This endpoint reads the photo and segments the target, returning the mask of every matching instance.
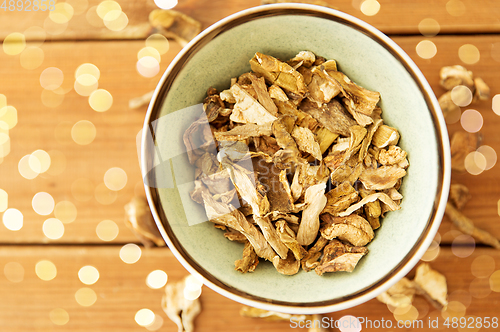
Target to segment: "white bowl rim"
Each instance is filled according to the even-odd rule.
[[[254,298],[241,296],[221,287],[204,276],[179,252],[165,230],[152,197],[151,187],[144,183],[146,195],[151,211],[161,235],[176,258],[188,271],[199,279],[207,286],[218,293],[226,297],[242,304],[267,310],[293,314],[320,314],[352,308],[374,298],[381,293],[385,291],[410,272],[427,250],[438,230],[444,213],[448,196],[451,178],[451,158],[449,140],[445,121],[434,93],[421,71],[409,56],[391,39],[379,30],[358,18],[337,10],[310,4],[287,3],[265,5],[249,8],[231,15],[215,23],[203,31],[185,46],[172,61],[160,80],[154,92],[146,114],[142,134],[140,156],[141,171],[143,179],[147,176],[147,167],[142,167],[148,163],[147,146],[147,136],[152,115],[164,84],[171,72],[178,62],[188,54],[192,47],[198,43],[211,33],[236,20],[249,15],[260,15],[272,10],[304,10],[328,15],[349,22],[355,28],[376,38],[385,47],[399,58],[408,71],[416,80],[425,98],[430,111],[433,115],[440,155],[440,163],[441,169],[439,185],[433,212],[429,218],[428,225],[422,236],[417,243],[418,248],[409,253],[406,257],[411,255],[410,259],[405,258],[403,266],[398,266],[395,273],[383,279],[361,295],[331,304],[310,307],[296,304],[287,305],[268,302]]]

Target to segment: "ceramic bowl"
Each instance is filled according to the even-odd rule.
[[[338,11],[313,5],[293,4],[280,4],[256,7],[232,15],[209,27],[187,45],[174,59],[159,82],[146,116],[142,139],[142,168],[148,200],[159,230],[174,254],[188,271],[202,278],[206,286],[231,299],[254,307],[290,313],[324,313],[348,308],[363,303],[389,288],[416,265],[435,235],[443,215],[450,182],[450,152],[445,123],[433,92],[421,72],[405,52],[388,37],[363,21]],[[207,219],[203,208],[190,200],[188,192],[193,188],[194,170],[188,161],[182,138],[183,132],[201,113],[201,105],[208,87],[216,87],[220,91],[229,87],[230,79],[250,70],[249,61],[257,51],[283,59],[289,59],[302,50],[309,50],[328,59],[335,59],[343,72],[355,82],[367,88],[381,93],[381,106],[385,123],[398,129],[401,134],[400,146],[408,152],[410,166],[401,189],[404,198],[399,211],[388,213],[374,239],[368,246],[369,254],[361,260],[352,273],[342,272],[326,274],[322,276],[302,271],[292,277],[279,274],[269,262],[261,262],[255,272],[243,274],[234,270],[234,261],[241,258],[242,244],[229,241]]]

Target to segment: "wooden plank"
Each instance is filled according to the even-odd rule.
[[[101,242],[96,234],[96,226],[103,220],[111,220],[118,224],[120,231],[115,241],[120,242],[138,241],[124,225],[124,206],[135,194],[143,192],[136,146],[136,137],[143,124],[146,106],[134,110],[128,109],[129,98],[137,97],[155,88],[161,73],[152,78],[144,78],[136,71],[137,53],[144,45],[144,41],[121,42],[52,43],[41,45],[46,55],[43,65],[33,71],[21,68],[18,56],[9,56],[0,52],[0,62],[2,66],[2,78],[0,82],[0,92],[6,96],[8,104],[14,106],[18,113],[18,124],[10,131],[11,151],[0,166],[0,187],[9,194],[9,207],[19,209],[24,216],[24,227],[16,232],[7,231],[1,224],[0,242],[34,242],[41,243],[49,241],[42,233],[42,222],[51,216],[39,216],[32,207],[32,199],[37,192],[48,192],[56,203],[67,199],[76,205],[78,215],[76,221],[65,225],[65,234],[58,242]],[[113,97],[113,104],[110,110],[103,113],[94,112],[89,105],[88,98],[78,95],[72,88],[75,81],[74,74],[77,67],[86,62],[94,63],[100,70],[99,88],[107,89]],[[18,170],[18,165],[22,157],[38,149],[47,151],[58,150],[65,156],[66,166],[62,174],[45,173],[32,180],[23,179]],[[40,100],[43,89],[40,85],[40,73],[47,67],[58,67],[64,74],[63,88],[67,91],[61,104],[53,108],[45,107]],[[112,167],[122,168],[129,177],[126,186],[117,193],[116,200],[110,204],[101,204],[95,198],[94,191],[103,181],[105,172]],[[96,138],[90,145],[78,145],[72,140],[70,132],[72,126],[80,120],[90,120],[96,127]],[[80,201],[71,193],[72,184],[79,178],[89,179],[91,184],[89,200]],[[163,57],[160,73],[164,71],[169,63],[179,50],[178,44],[172,43],[170,51]],[[54,162],[52,167],[59,165]]]
[[[362,19],[388,34],[419,34],[418,25],[424,18],[431,18],[438,21],[441,33],[467,33],[500,32],[500,24],[497,18],[500,12],[500,6],[496,0],[483,0],[479,6],[475,0],[465,0],[450,2],[457,4],[450,7],[449,0],[401,1],[395,1],[379,0],[380,10],[376,15],[370,16],[365,15],[360,9],[361,0],[327,0],[321,2],[341,11]],[[75,5],[76,11],[63,32],[55,35],[48,35],[51,40],[125,38],[130,39],[143,38],[147,37],[147,29],[143,26],[147,22],[149,13],[157,7],[152,0],[138,2],[130,0],[122,0],[118,1],[124,13],[128,16],[129,24],[125,32],[118,34],[113,33],[103,25],[102,20],[93,21],[92,25],[87,18],[87,11],[101,2],[97,0],[91,0],[81,10]],[[228,2],[221,0],[181,0],[175,9],[187,14],[200,21],[204,28],[229,15],[260,4],[259,0],[244,1],[240,0]],[[49,12],[12,11],[8,10],[0,10],[0,40],[13,31],[22,32],[33,26],[43,27]],[[85,2],[76,0],[70,3],[76,4]]]
[[[439,86],[439,71],[442,66],[460,64],[472,71],[476,77],[482,77],[491,89],[491,98],[500,92],[500,81],[494,68],[499,68],[500,64],[491,56],[492,45],[498,41],[497,36],[468,36],[454,37],[448,36],[446,37],[436,37],[431,39],[437,47],[437,55],[431,59],[421,59],[416,52],[415,47],[424,38],[412,37],[399,37],[394,39],[412,58],[422,71],[438,97],[443,94],[445,90]],[[472,198],[463,210],[464,214],[473,220],[477,226],[488,231],[500,239],[500,231],[498,203],[500,199],[500,192],[496,184],[500,174],[498,165],[478,175],[456,172],[452,172],[452,182],[461,183],[469,187]],[[500,124],[500,117],[492,111],[492,104],[491,99],[483,102],[477,102],[461,110],[474,109],[480,112],[483,118],[484,124],[480,132],[483,137],[482,144],[490,146],[500,155],[500,136],[496,131]],[[471,44],[477,47],[480,53],[480,60],[475,64],[471,65],[463,63],[458,56],[458,49],[465,44]],[[440,230],[444,242],[449,243],[454,240],[454,233],[448,232],[456,228],[445,218]],[[458,123],[447,125],[450,135],[458,131],[464,131],[459,121]]]
[[[163,327],[158,331],[175,331],[176,327],[165,315],[160,306],[163,289],[150,289],[144,281],[151,271],[161,269],[167,273],[169,282],[177,281],[187,274],[168,249],[155,249],[143,250],[139,261],[131,265],[123,263],[119,257],[120,246],[83,247],[67,246],[40,247],[34,246],[2,246],[0,250],[0,289],[2,296],[0,303],[0,324],[4,330],[11,332],[68,330],[75,331],[137,331],[142,330],[134,320],[135,313],[142,308],[148,308],[164,319]],[[468,258],[457,258],[449,248],[442,248],[440,255],[431,265],[446,276],[451,301],[460,301],[467,306],[466,315],[484,316],[499,316],[494,303],[500,302],[500,294],[487,291],[488,277],[493,271],[488,264],[471,267],[474,260],[480,256],[491,256],[495,262],[494,270],[500,268],[500,252],[485,248],[478,248]],[[196,320],[196,331],[210,332],[231,330],[240,332],[259,331],[290,331],[289,321],[269,322],[258,319],[243,318],[239,314],[241,305],[223,297],[204,286],[201,297],[203,311]],[[336,320],[346,315],[365,317],[373,321],[390,320],[395,325],[396,319],[386,306],[375,299],[354,308],[329,314],[330,319]],[[41,260],[49,260],[57,267],[57,276],[51,281],[40,280],[35,273],[35,264]],[[95,284],[87,286],[78,279],[78,271],[85,265],[95,266],[101,276]],[[94,305],[83,307],[75,301],[75,292],[83,287],[91,288],[98,296]],[[431,317],[439,317],[441,323],[445,320],[425,300],[418,299],[413,303],[420,313],[419,318],[426,322]],[[49,314],[55,308],[63,308],[69,315],[69,322],[60,328],[50,321]],[[6,263],[19,263],[25,272],[21,282],[8,281],[4,269],[12,280],[9,266],[5,269]],[[478,284],[471,271],[484,277]],[[480,298],[470,296],[471,290],[476,297],[483,291],[485,296]],[[380,329],[363,327],[363,331],[375,331]],[[471,304],[467,305],[468,298],[472,298]],[[439,330],[444,330],[442,324]]]
[[[10,132],[12,150],[0,166],[1,188],[9,193],[10,206],[19,209],[24,215],[24,227],[16,233],[0,231],[0,242],[42,243],[47,241],[42,232],[42,223],[47,217],[37,215],[30,205],[34,194],[41,191],[48,191],[57,201],[69,200],[76,204],[79,213],[77,221],[66,225],[66,233],[59,241],[65,242],[92,243],[99,242],[95,232],[96,224],[105,219],[111,219],[120,225],[120,234],[115,240],[120,242],[135,241],[135,237],[122,225],[123,206],[134,194],[134,189],[139,188],[141,182],[136,153],[135,136],[141,127],[145,108],[138,110],[129,110],[127,104],[131,97],[140,95],[154,88],[160,75],[150,79],[143,78],[135,71],[136,53],[145,44],[141,41],[127,42],[107,42],[47,43],[41,46],[45,53],[45,60],[42,66],[34,70],[21,69],[18,56],[10,56],[0,53],[3,78],[10,78],[0,80],[0,92],[6,95],[9,103],[18,109],[19,124]],[[471,43],[477,46],[482,56],[478,64],[466,66],[490,85],[493,96],[500,90],[500,82],[493,69],[499,64],[490,55],[491,45],[497,41],[496,36],[440,36],[432,39],[438,47],[437,55],[429,60],[418,58],[414,47],[423,39],[416,37],[399,37],[394,39],[412,57],[423,72],[438,96],[444,91],[438,84],[439,69],[444,65],[463,64],[458,57],[458,50],[461,45]],[[108,111],[100,114],[91,110],[85,98],[70,90],[61,105],[54,108],[49,108],[41,104],[42,89],[39,83],[40,72],[47,67],[54,66],[61,68],[65,75],[63,87],[71,89],[75,69],[84,62],[95,63],[101,70],[100,87],[108,89],[114,98],[114,106]],[[469,186],[473,198],[463,211],[481,227],[500,237],[500,227],[498,222],[497,203],[500,193],[494,183],[500,174],[497,166],[477,176],[453,173],[453,180]],[[112,167],[122,167],[128,176],[127,186],[118,193],[118,198],[113,204],[103,205],[92,199],[87,202],[79,202],[71,194],[71,184],[79,177],[89,178],[96,186],[103,181],[104,172]],[[66,156],[67,164],[66,170],[60,175],[42,175],[33,180],[22,179],[17,169],[19,159],[37,149],[59,150]],[[92,121],[97,129],[97,136],[94,142],[86,146],[76,145],[66,133],[66,141],[55,140],[55,133],[60,131],[57,126],[66,121],[72,125],[82,119]],[[473,105],[483,116],[485,125],[481,131],[485,143],[500,152],[500,137],[495,133],[500,119],[492,110],[490,101]],[[172,42],[170,51],[162,58],[161,73],[179,50],[178,44]],[[453,228],[445,221],[441,230],[444,242],[448,243],[453,240],[453,234],[444,235]],[[459,123],[449,126],[451,132],[461,129]]]

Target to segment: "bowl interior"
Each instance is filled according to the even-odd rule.
[[[438,191],[440,175],[439,149],[432,114],[418,85],[391,48],[380,44],[362,29],[339,18],[280,13],[250,17],[250,21],[234,20],[208,33],[176,62],[171,72],[163,81],[165,95],[160,94],[156,103],[161,103],[159,110],[150,120],[153,127],[157,149],[155,164],[161,164],[161,179],[152,190],[158,193],[158,206],[167,218],[161,221],[182,254],[200,272],[229,291],[233,290],[244,297],[259,298],[269,302],[303,305],[333,302],[358,294],[390,276],[393,271],[408,260],[408,255],[417,243],[421,243],[424,230],[429,227],[435,199]],[[202,112],[201,105],[208,87],[213,86],[220,90],[229,88],[230,79],[250,70],[249,61],[257,51],[283,59],[291,58],[301,50],[309,50],[328,59],[337,59],[340,69],[355,82],[367,88],[381,93],[381,106],[385,123],[397,128],[401,134],[400,146],[408,152],[410,165],[401,190],[404,197],[401,210],[389,213],[382,221],[373,241],[368,246],[369,254],[363,258],[352,273],[341,272],[318,276],[312,271],[308,273],[301,270],[296,276],[280,275],[269,262],[261,262],[254,273],[242,274],[234,269],[234,261],[241,258],[243,245],[226,240],[221,232],[208,222],[203,207],[190,200],[189,191],[193,189],[194,168],[189,164],[182,138],[184,131]]]

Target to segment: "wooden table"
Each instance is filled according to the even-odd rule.
[[[44,54],[42,64],[30,70],[24,57],[0,52],[0,94],[6,95],[6,102],[17,110],[17,125],[8,131],[11,152],[0,163],[0,188],[8,194],[8,208],[18,209],[23,216],[22,228],[14,232],[0,222],[0,331],[145,331],[135,320],[135,313],[146,307],[164,320],[158,331],[175,331],[176,327],[163,313],[160,304],[164,289],[150,289],[144,281],[151,271],[161,269],[167,273],[170,281],[180,280],[187,273],[167,248],[148,249],[141,246],[142,255],[136,264],[126,264],[120,258],[119,251],[126,243],[140,243],[124,223],[124,205],[134,196],[142,193],[135,138],[142,125],[146,107],[129,110],[128,101],[155,88],[161,74],[146,79],[136,71],[137,53],[145,44],[147,19],[150,11],[156,8],[152,0],[144,1],[118,0],[129,21],[126,32],[112,32],[97,19],[88,21],[99,0],[67,0],[74,7],[74,14],[67,24],[52,25],[46,12],[0,10],[0,40],[14,32],[27,32],[27,46],[39,45]],[[327,0],[331,6],[367,21],[387,34],[407,52],[420,68],[439,97],[444,91],[439,85],[438,72],[443,65],[463,64],[490,85],[493,98],[500,90],[500,2],[493,0],[433,0],[411,1],[379,0],[380,10],[373,16],[363,14],[369,3],[361,7],[362,0]],[[478,244],[469,256],[460,259],[452,244],[459,233],[446,218],[439,231],[441,240],[440,253],[431,265],[446,276],[450,295],[456,309],[467,309],[460,315],[482,317],[499,317],[500,294],[490,290],[489,277],[494,270],[500,269],[500,251]],[[453,172],[453,180],[469,186],[472,198],[462,211],[478,225],[500,239],[500,168],[496,166],[478,175]],[[196,322],[196,331],[290,331],[289,321],[269,322],[239,316],[240,304],[230,301],[205,287],[201,296],[203,310]],[[259,0],[180,0],[176,9],[202,22],[204,28],[224,17],[243,9],[259,5]],[[75,71],[82,63],[92,63],[100,69],[99,88],[109,91],[113,98],[111,109],[97,113],[89,105],[87,98],[74,92]],[[60,237],[45,230],[53,240],[44,235],[43,224],[55,214],[41,215],[32,208],[33,197],[40,192],[48,192],[55,202],[68,201],[76,207],[76,220],[64,224],[64,234]],[[480,112],[484,120],[482,142],[500,153],[500,116],[493,112],[491,100],[469,106]],[[20,175],[20,160],[36,150],[44,150],[52,156],[52,164],[47,171],[30,180]],[[335,320],[347,314],[374,320],[396,320],[385,304],[373,300],[352,309],[330,314]],[[70,134],[73,126],[81,120],[87,120],[95,126],[95,139],[88,145],[77,145]],[[48,67],[60,68],[65,78],[56,94],[44,91],[42,73]],[[121,168],[127,175],[126,185],[120,191],[110,191],[104,184],[105,173],[112,168]],[[466,44],[475,45],[481,57],[475,64],[464,63],[459,56],[460,47]],[[48,282],[39,278],[35,266],[45,260],[52,262],[58,274]],[[440,30],[436,37],[424,37],[419,31],[419,22],[431,18],[439,22]],[[99,271],[98,281],[88,286],[79,281],[78,271],[89,264]],[[416,45],[423,40],[430,40],[437,46],[437,54],[428,60],[417,55]],[[423,321],[443,316],[424,300],[418,300],[415,304]],[[168,52],[161,57],[160,74],[182,47],[172,40]],[[83,287],[97,298],[93,305],[81,306],[74,295]],[[105,219],[110,226],[116,225],[118,233],[103,241],[96,230]],[[459,122],[449,125],[449,133],[463,130]],[[496,265],[476,265],[482,259],[486,261],[492,257]],[[43,30],[50,31],[43,43]],[[44,28],[35,31],[33,25]],[[65,322],[64,311],[70,320]]]

